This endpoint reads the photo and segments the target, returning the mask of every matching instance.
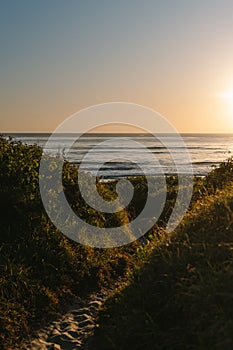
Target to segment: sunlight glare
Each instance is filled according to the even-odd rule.
[[[229,91],[231,92],[223,92],[218,95],[220,97],[226,99],[233,99],[233,91]]]
[[[218,97],[222,99],[223,100],[225,100],[225,106],[227,109],[229,114],[229,118],[231,118],[228,120],[232,120],[233,112],[233,92],[232,90],[230,91],[223,92],[218,94]]]

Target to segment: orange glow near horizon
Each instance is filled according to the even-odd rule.
[[[217,1],[207,0],[203,2],[193,1],[157,1],[149,0],[145,2],[113,2],[109,1],[95,2],[70,1],[32,2],[11,0],[2,2],[0,17],[1,48],[0,79],[0,133],[31,132],[37,133],[52,132],[67,118],[80,110],[97,104],[113,102],[129,102],[151,108],[163,116],[181,133],[233,133],[233,23],[232,19],[233,2],[228,0]],[[106,126],[98,132],[135,132],[130,128]]]

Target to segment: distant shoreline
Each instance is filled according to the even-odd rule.
[[[181,134],[185,143],[181,144],[177,141],[175,134],[160,134],[157,139],[154,135],[142,133],[89,133],[81,135],[73,133],[53,134],[48,147],[46,144],[52,134],[46,133],[17,133],[9,135],[5,132],[4,137],[7,139],[12,137],[14,140],[30,145],[39,145],[43,150],[47,149],[54,154],[60,154],[68,161],[78,166],[82,163],[85,155],[84,167],[87,171],[97,175],[104,179],[111,179],[132,177],[143,175],[146,170],[147,175],[158,176],[160,171],[154,161],[155,157],[159,162],[163,173],[167,176],[173,176],[177,174],[177,165],[180,173],[184,173],[189,172],[186,165],[192,162],[193,172],[195,176],[205,176],[215,167],[233,155],[233,134]],[[140,148],[140,144],[147,148],[151,155],[151,161],[146,160],[143,156]],[[123,148],[118,138],[126,138],[128,146]],[[113,140],[113,144],[106,147],[101,143],[109,140]],[[185,149],[188,150],[191,160],[184,159]],[[123,157],[124,161],[120,160],[119,153],[125,152]],[[133,147],[129,144],[131,139],[136,142]],[[140,167],[141,163],[144,169],[142,174]],[[176,167],[173,160],[176,159]],[[68,144],[71,145],[69,149]]]
[[[2,132],[1,134],[4,136],[31,136],[35,136],[44,135],[48,136],[53,134],[53,132],[37,132],[39,133],[33,132]],[[104,135],[108,136],[125,135],[137,136],[142,135],[150,135],[150,133],[139,133],[141,132],[135,133],[105,133],[103,132],[99,133],[89,132],[87,133],[89,136]],[[192,135],[201,137],[202,136],[233,136],[233,133],[213,133],[209,132],[211,133],[180,133],[181,136],[192,136]],[[63,136],[66,135],[74,136],[84,134],[82,133],[57,133],[55,134]],[[178,134],[170,133],[158,133],[154,130],[154,134],[159,135],[169,136],[173,135],[177,135]]]

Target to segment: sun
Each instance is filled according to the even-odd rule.
[[[218,96],[224,103],[226,110],[229,115],[232,121],[233,111],[233,90],[229,90],[231,91],[227,91],[219,93]]]
[[[229,100],[233,100],[233,91],[229,91],[231,92],[223,92],[219,94],[219,97]]]

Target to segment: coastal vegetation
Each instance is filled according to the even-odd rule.
[[[107,301],[100,316],[94,339],[94,348],[99,350],[154,349],[204,349],[229,350],[233,348],[233,187],[233,160],[229,159],[211,172],[199,183],[196,195],[187,214],[178,228],[170,235],[164,234],[154,247],[148,259],[141,268],[134,271],[127,287],[118,292]]]
[[[39,168],[42,152],[41,147],[25,145],[17,141],[0,137],[0,216],[1,222],[0,253],[0,344],[3,349],[17,348],[40,327],[50,320],[57,318],[64,312],[64,307],[69,301],[122,280],[122,285],[117,284],[114,295],[106,302],[95,330],[95,349],[107,349],[193,349],[198,348],[229,349],[233,348],[233,300],[232,296],[233,286],[232,278],[233,244],[233,161],[229,159],[211,172],[206,178],[195,178],[193,197],[190,208],[179,227],[171,234],[167,235],[164,230],[176,199],[178,184],[176,176],[167,178],[167,199],[166,204],[157,224],[141,239],[123,247],[107,249],[93,248],[76,243],[61,234],[51,222],[45,211],[41,200],[39,188]],[[106,214],[96,211],[86,204],[79,191],[77,180],[78,170],[76,166],[65,162],[63,168],[63,186],[65,194],[73,210],[85,221],[94,226],[106,227],[120,226],[135,218],[143,208],[147,194],[147,180],[143,177],[130,179],[136,191],[131,203],[126,209],[113,214]],[[116,198],[116,181],[108,182],[97,181],[98,192],[108,201]],[[51,174],[56,168],[56,159],[47,159],[55,165],[49,167]]]

